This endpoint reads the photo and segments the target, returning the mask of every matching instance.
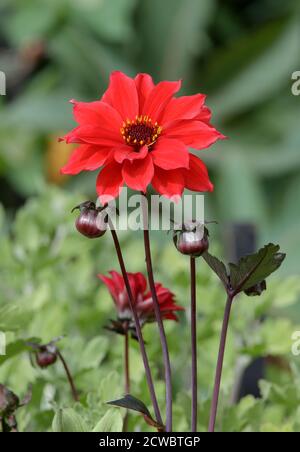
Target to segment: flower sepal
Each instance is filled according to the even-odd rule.
[[[137,340],[138,340],[136,330],[134,326],[130,320],[119,319],[115,320],[110,318],[109,322],[111,322],[107,325],[103,327],[110,332],[113,332],[119,335],[123,335],[123,336],[129,333],[130,333],[132,339]]]

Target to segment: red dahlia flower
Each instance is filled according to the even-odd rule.
[[[129,280],[138,316],[142,325],[148,322],[154,321],[155,317],[153,301],[150,293],[147,289],[147,281],[143,274],[139,273],[128,273]],[[110,272],[111,277],[107,277],[103,275],[97,275],[107,287],[112,297],[118,312],[118,320],[122,322],[129,322],[131,326],[134,326],[131,310],[123,277],[115,271]],[[175,312],[185,309],[175,304],[175,295],[169,290],[163,287],[160,283],[156,283],[156,289],[162,317],[163,319],[178,320]]]
[[[205,105],[205,95],[201,94],[179,97],[173,97],[181,88],[181,81],[164,81],[155,85],[149,74],[138,74],[134,79],[118,71],[111,74],[109,87],[100,100],[88,103],[73,101],[75,120],[79,125],[61,139],[69,143],[76,143],[80,145],[71,156],[67,165],[62,168],[62,173],[73,175],[85,170],[91,171],[102,167],[96,185],[101,202],[105,203],[118,196],[124,184],[133,189],[145,192],[150,183],[156,191],[162,195],[169,197],[181,195],[185,188],[196,191],[213,191],[213,186],[209,179],[206,166],[198,157],[189,153],[188,148],[203,149],[208,147],[218,140],[225,137],[210,124],[211,112]]]

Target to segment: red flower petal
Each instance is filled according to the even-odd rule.
[[[200,113],[205,101],[206,96],[202,94],[198,94],[191,96],[184,96],[176,98],[172,98],[166,106],[160,121],[162,125],[169,123],[176,120],[187,119],[192,119],[196,117]]]
[[[173,293],[168,289],[164,287],[160,283],[156,283],[155,285],[159,303],[160,309],[164,319],[170,319],[177,320],[177,318],[173,311],[180,311],[184,310],[184,308],[175,304],[175,297]],[[150,291],[145,294],[142,302],[138,304],[138,308],[140,312],[149,317],[154,314],[153,299]]]
[[[105,276],[100,274],[98,276],[100,280],[102,280],[108,289],[116,305],[118,311],[121,312],[129,307],[128,297],[123,278],[118,272],[114,271],[110,271],[111,278]]]
[[[102,169],[97,178],[96,185],[97,192],[99,197],[102,204],[108,203],[110,201],[114,198],[118,197],[120,193],[124,183],[122,173],[122,166],[115,162],[111,162]]]
[[[121,164],[122,163],[126,160],[130,161],[143,159],[147,156],[148,152],[148,147],[146,146],[141,147],[138,152],[134,151],[132,147],[127,145],[124,145],[119,147],[114,150],[114,157],[117,162]]]
[[[131,162],[127,161],[124,163],[122,172],[125,183],[132,189],[141,191],[146,192],[147,187],[151,183],[154,173],[154,167],[152,159],[149,153],[143,160],[135,160]]]
[[[151,76],[147,74],[139,73],[135,78],[135,82],[136,84],[139,101],[139,114],[142,114],[144,105],[146,100],[153,89],[155,85],[154,84]]]
[[[202,192],[209,191],[209,192],[213,191],[214,187],[209,178],[207,169],[205,165],[199,158],[192,154],[190,154],[190,166],[189,170],[185,170],[185,187],[191,190],[196,191]]]
[[[203,106],[202,110],[201,111],[194,119],[196,119],[204,122],[208,124],[209,124],[212,116],[211,110],[206,106]]]
[[[160,137],[155,145],[154,149],[151,153],[152,158],[155,165],[163,169],[170,170],[180,168],[189,168],[189,153],[186,147],[182,142],[178,140]]]
[[[86,161],[85,166],[85,170],[93,171],[99,168],[108,162],[111,158],[111,148],[100,148],[94,147],[95,151],[93,155]]]
[[[119,112],[123,120],[130,119],[134,119],[139,112],[139,106],[136,85],[134,80],[123,73],[119,71],[116,71],[111,74],[110,79],[110,83],[108,89],[102,98],[102,101],[107,102]]]
[[[166,312],[164,313],[163,314],[163,319],[166,320],[173,320],[177,322],[179,321],[177,320],[179,320],[177,315],[171,312]]]
[[[150,322],[155,320],[154,307],[153,300],[150,291],[147,292],[147,281],[145,277],[142,273],[127,273],[134,301],[139,316],[142,322]],[[103,281],[110,293],[120,314],[124,311],[130,312],[130,307],[127,293],[124,282],[123,276],[115,271],[109,271],[111,278],[100,274],[98,275],[99,279]],[[168,319],[177,320],[175,312],[185,309],[175,304],[175,295],[169,290],[160,284],[155,285],[157,291],[158,299],[163,319]]]
[[[183,121],[174,122],[167,128],[163,130],[164,135],[170,138],[175,138],[181,140],[183,143],[196,149],[203,149],[209,147],[219,139],[226,138],[214,128],[201,121],[191,120],[181,120]]]
[[[148,97],[145,102],[143,109],[142,114],[148,115],[152,120],[153,122],[157,121],[166,104],[172,97],[176,92],[180,90],[181,85],[181,81],[169,82],[170,81],[165,81],[157,84],[150,93]]]
[[[68,163],[60,170],[62,174],[70,174],[74,175],[79,173],[84,170],[84,165],[87,160],[93,153],[90,146],[86,145],[82,145],[80,146],[74,150],[69,159]]]
[[[114,300],[117,301],[118,297],[118,292],[116,288],[116,286],[113,280],[113,279],[110,278],[106,276],[99,274],[98,277],[101,281],[105,284]]]
[[[143,274],[139,272],[137,273],[135,273],[136,285],[139,290],[139,293],[143,293],[144,294],[147,288],[147,280]]]
[[[116,131],[105,129],[100,126],[99,127],[91,125],[86,125],[84,126],[80,126],[74,129],[68,134],[64,137],[67,143],[81,143],[98,145],[105,146],[111,146],[115,147],[121,143],[124,144],[121,138],[121,134]]]
[[[109,272],[112,278],[112,280],[118,293],[123,292],[123,290],[125,286],[124,280],[121,274],[116,271],[113,270]]]
[[[60,137],[59,136],[58,141],[61,142],[65,141],[68,144],[73,143],[84,144],[84,142],[78,138],[77,142],[76,140],[77,136],[77,132],[80,127],[78,126],[77,126],[65,135],[66,136]]]
[[[82,145],[74,150],[68,162],[61,170],[61,174],[69,174],[74,175],[79,173],[84,170],[92,171],[102,166],[108,159],[110,154],[110,150],[106,148],[100,148],[96,146]]]
[[[162,195],[171,198],[177,196],[181,196],[184,189],[184,178],[183,171],[179,169],[177,170],[173,170],[167,171],[156,167],[154,176],[152,181],[152,185],[155,190]]]
[[[143,296],[147,288],[147,281],[145,277],[142,273],[128,273],[129,282],[131,287],[134,300],[135,304],[138,304],[138,302]]]
[[[114,129],[119,132],[121,126],[123,121],[118,111],[117,111],[107,103],[99,101],[91,102],[83,102],[71,101],[74,106],[73,111],[75,119],[80,125],[91,125],[100,126],[109,130]]]

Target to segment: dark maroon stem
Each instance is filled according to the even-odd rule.
[[[196,262],[195,258],[191,257],[190,262],[191,289],[191,339],[192,361],[192,371],[191,380],[192,398],[191,429],[192,433],[197,431],[197,328],[196,321],[197,323],[196,304]]]
[[[219,396],[223,365],[225,350],[227,334],[230,316],[233,297],[229,295],[228,296],[226,304],[223,321],[218,357],[216,370],[214,387],[211,408],[208,432],[214,432],[218,405]]]
[[[130,374],[129,353],[129,337],[128,330],[126,330],[124,337],[124,364],[125,384],[125,394],[130,394]],[[127,409],[124,419],[123,426],[123,432],[127,432],[128,430],[128,421],[129,413]]]
[[[78,392],[75,385],[73,378],[67,364],[60,351],[57,348],[57,355],[61,361],[65,371],[71,389],[72,395],[75,401],[79,401],[79,397]]]
[[[172,391],[171,368],[168,347],[164,327],[158,300],[154,278],[151,252],[149,231],[148,208],[147,198],[142,193],[141,200],[143,221],[145,254],[149,284],[153,301],[156,320],[158,325],[162,350],[165,372],[166,394],[166,432],[172,432]]]
[[[125,374],[125,392],[126,394],[130,394],[130,376],[129,357],[129,338],[128,331],[126,331],[124,338],[124,364],[125,370],[124,368]]]
[[[145,370],[146,378],[149,389],[151,399],[152,403],[157,422],[163,425],[161,416],[157,400],[150,367],[146,351],[139,319],[138,315],[135,308],[132,292],[127,273],[120,245],[116,231],[113,229],[113,225],[110,225],[111,229],[111,232],[116,250],[119,262],[125,285],[128,295],[130,306],[134,319],[136,330],[140,348]]]

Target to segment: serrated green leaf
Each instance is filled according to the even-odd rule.
[[[254,286],[262,281],[279,268],[285,257],[285,254],[278,252],[280,248],[279,245],[275,245],[270,243],[258,251],[257,253],[243,257],[237,264],[229,263],[230,271],[230,281],[232,289],[237,293],[244,291]]]
[[[225,264],[216,257],[207,252],[202,256],[206,262],[209,266],[219,278],[227,289],[229,281],[228,279],[227,270]]]

